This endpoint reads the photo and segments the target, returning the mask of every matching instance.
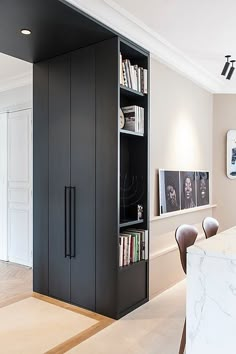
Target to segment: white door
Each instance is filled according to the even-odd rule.
[[[0,116],[0,260],[8,260],[7,245],[7,239],[8,241],[7,232],[7,117],[7,113],[1,113]]]
[[[8,257],[9,261],[25,265],[32,266],[32,116],[31,109],[27,109],[20,111],[9,113],[8,118]]]

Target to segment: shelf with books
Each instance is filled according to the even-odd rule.
[[[148,78],[149,72],[149,55],[141,48],[120,38],[119,72],[120,74],[120,80],[118,88],[120,101],[118,109],[119,127],[118,149],[119,163],[119,214],[120,218],[118,240],[118,275],[119,287],[118,291],[119,313],[122,316],[135,308],[148,301],[149,262],[148,258],[149,246],[148,236],[149,232],[148,169],[149,119],[149,82]],[[127,80],[124,84],[124,64],[126,72]]]
[[[123,229],[120,233],[119,238],[119,267],[125,267],[134,264],[143,260],[148,260],[148,230],[142,229],[132,228]]]
[[[139,105],[127,105],[125,104],[121,106],[120,111],[120,129],[124,129],[126,131],[137,134],[138,135],[144,135],[144,130],[145,112],[144,107],[143,107]],[[121,103],[123,102],[122,100]]]
[[[121,43],[120,50],[120,84],[123,86],[146,95],[148,92],[148,77],[147,62],[144,55],[143,55],[138,51],[133,49],[128,48],[124,43]]]

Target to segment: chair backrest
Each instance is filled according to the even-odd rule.
[[[219,222],[215,219],[211,217],[207,217],[203,220],[202,225],[205,235],[205,237],[208,238],[213,236],[216,235],[219,227]]]
[[[193,226],[191,225],[183,224],[176,229],[175,236],[179,248],[181,263],[184,271],[186,274],[186,262],[187,256],[186,251],[187,253],[187,247],[193,245],[197,237],[198,233],[197,229]]]

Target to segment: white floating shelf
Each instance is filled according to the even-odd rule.
[[[166,213],[159,216],[156,216],[150,219],[150,222],[152,222],[163,219],[171,217],[178,216],[184,214],[201,211],[206,209],[210,209],[215,208],[218,206],[215,204],[211,204],[213,205],[207,205],[199,207],[197,207],[186,209],[181,210],[177,211],[171,212]]]

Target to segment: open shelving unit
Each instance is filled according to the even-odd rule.
[[[149,147],[149,88],[147,94],[138,91],[120,84],[119,96],[120,104],[118,108],[135,105],[144,108],[144,133],[139,133],[120,128],[119,147],[118,151],[119,155],[119,216],[120,220],[119,229],[119,233],[122,234],[130,229],[144,230],[148,230],[149,220],[148,181]],[[119,314],[122,315],[148,301],[149,293],[149,259],[141,259],[141,260],[119,268],[118,276],[119,292]],[[129,59],[132,65],[137,65],[145,69],[149,70],[149,54],[142,49],[120,38],[120,52],[122,55],[122,59]],[[137,205],[143,205],[143,214],[140,221],[137,214]],[[147,243],[146,247],[150,247]]]

